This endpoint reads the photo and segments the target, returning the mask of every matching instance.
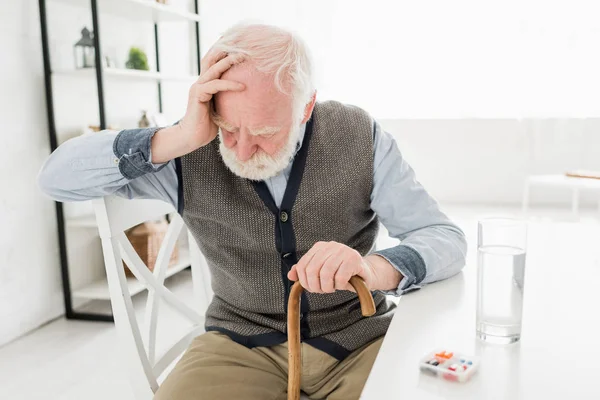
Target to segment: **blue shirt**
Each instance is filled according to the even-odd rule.
[[[389,261],[403,276],[397,290],[388,292],[397,295],[419,287],[423,284],[447,278],[459,272],[465,263],[466,243],[464,234],[440,209],[438,204],[416,179],[414,171],[403,158],[393,137],[375,122],[373,157],[374,171],[371,207],[391,236],[401,241],[399,245],[373,252]],[[139,198],[161,199],[172,204],[177,208],[178,183],[174,161],[158,165],[152,163],[151,138],[158,129],[148,128],[123,131],[106,131],[86,134],[68,141],[57,148],[44,164],[38,177],[39,186],[48,195],[57,201],[82,201],[113,194],[132,199]],[[281,173],[265,181],[276,203],[280,205],[292,166],[291,162]],[[301,130],[298,149],[304,139],[304,125]]]

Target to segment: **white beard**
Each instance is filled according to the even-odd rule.
[[[287,142],[276,154],[272,156],[259,149],[249,160],[242,162],[238,160],[235,151],[226,147],[223,140],[221,129],[217,130],[220,142],[220,152],[225,165],[236,175],[250,180],[259,181],[268,179],[275,176],[288,166],[294,157],[298,141],[300,130],[300,126],[298,125],[290,131]]]

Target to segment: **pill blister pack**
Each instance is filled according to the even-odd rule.
[[[462,382],[467,382],[479,366],[479,358],[472,356],[468,356],[451,351],[441,349],[432,352],[423,357],[420,362],[420,368],[422,372],[431,375],[451,381]]]

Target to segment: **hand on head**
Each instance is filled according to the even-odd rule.
[[[201,73],[198,80],[190,87],[187,108],[185,115],[179,124],[184,136],[193,148],[199,148],[211,142],[217,135],[217,127],[212,120],[210,115],[213,108],[212,102],[214,94],[224,91],[241,91],[245,89],[245,85],[239,82],[221,79],[222,74],[233,66],[244,61],[245,57],[243,54],[226,54],[211,49],[201,61]]]

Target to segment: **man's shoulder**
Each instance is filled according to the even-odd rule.
[[[370,114],[361,108],[353,105],[347,104],[332,100],[316,103],[314,114],[317,124],[327,128],[331,128],[335,127],[341,134],[344,131],[350,130],[354,132],[367,134],[373,136],[374,120]]]
[[[341,118],[349,116],[349,115],[361,118],[372,120],[372,118],[368,112],[361,108],[357,106],[340,102],[334,100],[318,101],[315,107],[315,112],[323,114],[330,117],[341,117]]]

